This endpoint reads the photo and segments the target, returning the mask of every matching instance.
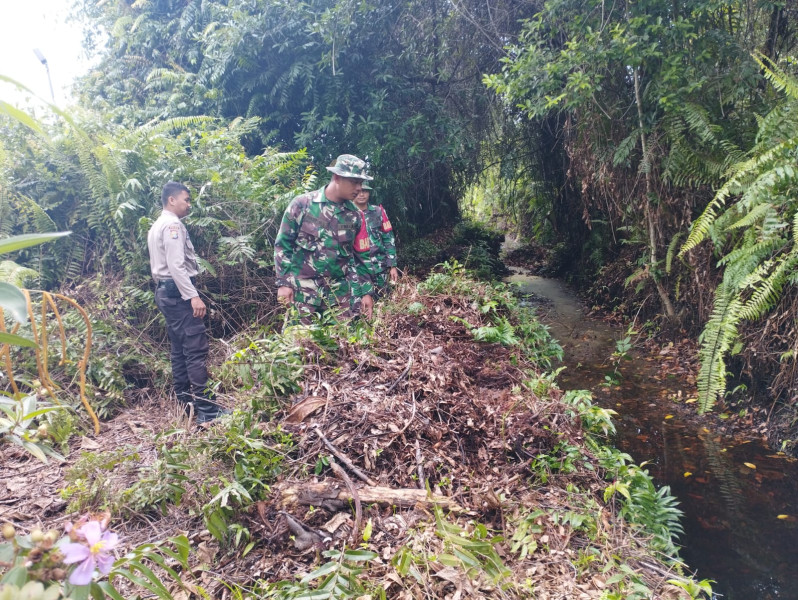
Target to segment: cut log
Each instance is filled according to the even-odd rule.
[[[422,506],[427,507],[438,506],[444,509],[456,512],[468,512],[449,497],[429,493],[425,490],[409,488],[395,488],[375,486],[365,486],[356,488],[361,503],[368,504],[376,503],[401,507],[409,507]],[[353,500],[352,494],[342,483],[333,481],[296,483],[286,486],[279,491],[283,506],[300,505],[321,506],[336,509],[349,505]]]

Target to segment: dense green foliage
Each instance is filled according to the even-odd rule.
[[[312,0],[305,2],[257,0],[127,2],[118,0],[101,3],[83,1],[81,15],[110,32],[101,65],[81,82],[82,102],[120,122],[140,124],[155,119],[204,114],[227,118],[262,117],[261,126],[248,138],[247,148],[257,152],[265,143],[285,149],[306,147],[318,168],[327,164],[339,153],[350,152],[368,159],[377,178],[376,199],[386,204],[401,235],[432,230],[455,217],[462,184],[478,169],[481,142],[489,132],[491,99],[481,86],[482,73],[496,68],[504,38],[518,29],[517,19],[531,16],[534,3],[504,1],[487,4],[471,1],[453,6],[437,0],[405,0],[395,3],[364,3],[357,0]]]
[[[757,25],[769,14],[765,9],[742,12],[743,3],[736,0],[719,2],[654,0],[620,3],[606,8],[603,3],[551,0],[526,24],[517,44],[511,46],[502,73],[487,76],[485,81],[522,114],[539,121],[553,121],[567,165],[564,183],[569,184],[553,200],[570,212],[554,211],[561,227],[573,229],[577,209],[588,228],[597,220],[597,233],[603,233],[608,245],[620,242],[639,247],[638,272],[658,284],[664,277],[663,250],[679,227],[701,203],[701,186],[718,184],[729,165],[738,160],[754,136],[755,114],[766,106],[759,90],[759,67],[748,53],[761,45],[765,30]],[[673,317],[670,289],[657,285],[663,309]],[[607,260],[606,256],[594,257],[596,268]],[[541,173],[542,179],[557,183],[551,174]],[[699,186],[699,192],[686,193],[686,188]]]
[[[532,139],[538,149],[528,161],[534,185],[516,218],[522,232],[563,241],[566,254],[584,282],[616,302],[622,296],[634,296],[639,304],[651,296],[659,298],[659,312],[673,325],[697,327],[709,322],[703,338],[701,392],[704,411],[725,388],[725,355],[736,348],[738,323],[763,318],[781,296],[782,288],[793,283],[790,235],[795,194],[792,101],[781,102],[776,90],[793,87],[798,11],[787,2],[755,3],[742,0],[648,0],[614,3],[547,0],[509,48],[501,73],[486,74],[485,83],[504,97],[508,107],[540,132]],[[692,222],[710,204],[693,229],[686,249],[709,235],[722,258],[723,281],[710,301],[716,281],[709,253],[690,255],[690,262],[672,261]],[[531,176],[517,171],[517,152],[509,154],[510,169],[503,169],[504,189]],[[476,206],[512,207],[499,185],[499,194],[483,192]],[[776,395],[791,389],[795,375],[782,377]],[[548,161],[540,159],[546,149],[558,158]],[[607,275],[596,283],[594,273],[607,268]],[[484,182],[495,186],[496,173],[489,173]],[[779,76],[769,76],[768,67],[776,67]],[[760,357],[770,353],[761,346]]]
[[[778,303],[785,287],[798,282],[798,143],[798,79],[781,72],[775,72],[763,66],[769,79],[786,95],[784,101],[761,119],[756,144],[746,159],[732,166],[729,178],[703,213],[695,222],[680,254],[685,253],[708,237],[724,254],[720,262],[723,268],[723,279],[716,289],[714,309],[702,336],[701,367],[698,383],[702,410],[708,410],[726,390],[726,357],[739,342],[738,327],[741,322],[759,319]]]

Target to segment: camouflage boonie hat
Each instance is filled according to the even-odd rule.
[[[366,163],[354,155],[344,154],[337,157],[334,166],[325,168],[329,171],[343,177],[354,178],[370,181],[373,177],[366,175]]]
[[[369,191],[370,191],[373,189],[368,183],[364,182],[362,185],[362,190]]]

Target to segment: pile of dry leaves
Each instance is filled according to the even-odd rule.
[[[477,300],[479,289],[468,295],[421,293],[413,281],[404,281],[394,292],[395,301],[379,307],[373,338],[367,343],[339,338],[337,353],[321,348],[299,332],[306,363],[301,394],[284,399],[284,409],[259,426],[265,431],[288,430],[296,441],[268,497],[243,509],[238,517],[255,543],[246,552],[221,548],[203,527],[201,518],[178,505],[119,524],[129,545],[185,533],[198,549],[193,581],[215,598],[231,597],[223,581],[251,590],[259,582],[296,581],[326,561],[324,550],[348,548],[374,552],[358,579],[371,594],[381,587],[389,598],[597,598],[639,579],[659,598],[689,597],[666,581],[678,576],[651,556],[644,539],[616,516],[613,501],[605,505],[602,495],[608,484],[584,443],[585,432],[556,387],[530,385],[538,373],[519,347],[476,342],[465,322],[476,328],[489,323]],[[13,521],[17,527],[56,526],[66,518],[64,501],[58,497],[66,465],[42,466],[14,450],[3,448],[4,478],[0,485],[0,521]],[[105,426],[99,437],[83,441],[83,449],[135,446],[144,461],[155,443],[151,432],[174,427],[175,412],[165,403],[153,402],[126,410]],[[552,473],[544,482],[533,465],[539,456],[556,457],[563,443],[583,449],[579,468],[567,474]],[[189,435],[208,435],[226,426],[222,421],[207,431]],[[187,600],[194,583],[174,595]]]

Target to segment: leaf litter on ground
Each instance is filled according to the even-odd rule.
[[[476,342],[470,330],[490,324],[474,298],[480,294],[421,293],[413,280],[403,280],[394,291],[394,301],[380,305],[370,342],[338,337],[334,353],[299,334],[305,367],[299,393],[278,400],[283,408],[259,425],[266,433],[279,429],[292,435],[295,442],[267,496],[240,509],[234,520],[247,528],[254,543],[244,556],[240,548],[221,547],[204,526],[193,498],[200,490],[188,489],[179,504],[134,515],[118,526],[128,546],[184,532],[194,544],[199,567],[185,579],[190,587],[199,584],[213,597],[222,597],[230,583],[251,591],[266,582],[298,581],[326,562],[321,553],[360,549],[374,554],[358,577],[368,590],[384,589],[388,598],[600,598],[605,591],[630,581],[645,584],[656,598],[687,598],[684,592],[667,581],[681,579],[681,572],[649,551],[646,538],[619,517],[615,500],[602,500],[607,485],[597,460],[585,444],[585,432],[556,386],[532,390],[529,377],[542,374],[518,346]],[[33,477],[30,460],[19,452],[2,449],[13,502],[0,501],[0,518],[24,526],[55,527],[69,517],[59,497],[66,465],[38,465]],[[134,446],[143,462],[153,461],[157,432],[175,428],[176,412],[168,402],[152,399],[122,410],[94,440],[104,450]],[[580,448],[583,459],[571,473],[552,474],[544,483],[531,467],[537,456],[555,456],[563,444]],[[184,433],[188,437],[219,435],[227,425],[224,419],[206,431]],[[237,409],[248,410],[248,393],[230,395]],[[564,517],[589,513],[590,528]],[[53,500],[45,511],[36,508],[43,497]],[[129,479],[113,484],[122,490],[131,483]],[[76,447],[67,464],[73,464],[80,453]],[[232,469],[217,462],[206,469]],[[130,429],[131,420],[143,426]]]

